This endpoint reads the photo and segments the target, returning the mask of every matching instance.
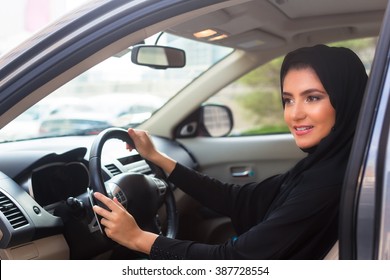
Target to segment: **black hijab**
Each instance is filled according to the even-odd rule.
[[[283,81],[289,69],[302,65],[306,65],[312,68],[316,73],[322,83],[330,98],[330,101],[336,112],[335,124],[330,134],[326,137],[316,146],[308,150],[309,154],[306,158],[299,163],[293,171],[298,172],[313,167],[320,169],[321,165],[329,165],[342,163],[343,168],[339,170],[332,169],[329,180],[339,182],[342,180],[352,144],[354,134],[362,100],[365,90],[367,80],[367,76],[364,65],[355,53],[349,49],[341,47],[331,47],[323,45],[316,45],[316,46],[302,48],[289,53],[284,60],[281,69],[281,85],[283,93]]]
[[[300,48],[287,54],[282,64],[280,75],[281,89],[283,93],[283,81],[289,69],[309,67],[314,70],[322,83],[330,98],[330,101],[336,112],[335,124],[329,135],[322,139],[318,145],[307,150],[308,155],[294,166],[291,170],[284,174],[281,187],[281,191],[273,203],[268,212],[269,213],[283,203],[291,191],[297,187],[302,188],[318,188],[332,186],[342,186],[350,152],[362,100],[367,80],[367,76],[364,65],[355,53],[349,49],[341,47],[331,47],[323,45],[315,45],[317,46]]]

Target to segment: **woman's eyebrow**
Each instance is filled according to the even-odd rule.
[[[313,88],[309,89],[308,89],[300,93],[300,95],[306,95],[314,93],[326,94],[326,95],[328,94],[324,91],[319,89]]]
[[[314,93],[318,93],[322,94],[327,95],[327,92],[325,91],[314,88],[310,88],[312,89],[307,89],[302,92],[299,93],[300,97],[301,96],[309,95]],[[289,92],[283,92],[282,95],[285,96],[293,96],[295,95]]]

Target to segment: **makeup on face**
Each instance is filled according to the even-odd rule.
[[[330,101],[329,96],[315,72],[310,68],[302,69],[290,69],[287,73],[283,82],[283,93],[282,95],[284,107],[284,118],[289,128],[295,139],[297,146],[304,149],[316,146],[321,140],[329,134],[335,123],[335,111]]]

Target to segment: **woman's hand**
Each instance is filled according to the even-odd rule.
[[[107,236],[116,242],[130,249],[148,254],[149,254],[153,244],[158,235],[150,232],[143,231],[137,224],[134,218],[120,203],[115,197],[113,200],[96,191],[93,196],[107,206],[110,211],[96,205],[92,207],[96,213],[102,217],[100,223],[104,226],[104,230]]]
[[[126,144],[126,148],[130,150],[136,149],[141,156],[145,159],[148,160],[161,168],[168,174],[172,172],[176,165],[176,161],[170,158],[166,155],[158,151],[155,147],[147,131],[130,128],[129,127],[128,132],[129,136],[131,137],[134,143],[135,147],[131,147],[130,145]]]
[[[137,130],[129,127],[128,132],[129,136],[131,137],[134,143],[135,147],[129,146],[131,145],[126,144],[126,148],[130,150],[131,151],[132,149],[136,149],[141,156],[145,159],[152,161],[154,157],[155,158],[159,156],[159,153],[155,147],[147,131],[141,130]]]

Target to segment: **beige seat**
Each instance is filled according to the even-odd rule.
[[[324,260],[338,260],[339,258],[339,249],[338,245],[339,243],[337,240],[336,242],[328,253],[325,257]]]

